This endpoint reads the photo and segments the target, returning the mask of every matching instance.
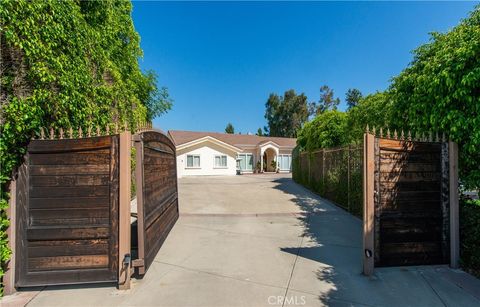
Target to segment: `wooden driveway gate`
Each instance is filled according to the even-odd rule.
[[[176,154],[175,147],[171,139],[163,133],[155,131],[145,131],[134,135],[136,154],[136,188],[138,215],[138,260],[134,261],[133,265],[138,268],[139,274],[144,274],[153,261],[156,255],[179,216],[178,204],[176,160]]]
[[[16,287],[114,281],[118,281],[119,242],[119,135],[88,138],[52,140],[32,140],[29,144],[24,164],[19,168],[16,183],[16,212],[17,216],[16,229]]]
[[[18,287],[105,282],[117,282],[120,289],[128,289],[130,284],[131,267],[137,267],[140,274],[144,275],[179,216],[178,203],[175,145],[165,134],[151,130],[141,132],[134,135],[136,151],[136,188],[138,216],[138,259],[132,259],[131,232],[131,163],[132,135],[128,130],[111,136],[107,127],[103,136],[98,128],[97,136],[91,137],[91,128],[85,137],[80,128],[75,134],[70,130],[68,139],[61,128],[58,134],[51,128],[49,139],[45,139],[43,129],[39,140],[31,140],[23,163],[12,180],[10,205],[7,213],[12,222],[9,232],[9,245],[14,254],[3,277],[6,293],[10,294]]]
[[[368,132],[365,136],[364,154],[364,273],[370,276],[375,266],[388,266],[442,264],[450,263],[455,268],[458,264],[458,189],[457,146],[454,142],[423,137],[413,140],[409,137],[378,137]]]

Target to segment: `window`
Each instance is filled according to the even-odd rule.
[[[200,155],[187,155],[187,168],[200,168]]]
[[[243,171],[252,171],[253,169],[253,154],[240,154],[237,156],[237,160],[239,160],[239,169]]]
[[[216,168],[227,168],[227,156],[225,155],[217,155],[216,157],[215,155],[214,166]]]
[[[289,171],[291,170],[291,155],[279,155],[278,159],[278,163],[280,168],[280,170]]]

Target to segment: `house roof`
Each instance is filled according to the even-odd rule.
[[[200,138],[192,140],[192,141],[177,145],[176,146],[177,150],[179,150],[191,147],[202,143],[208,141],[215,143],[215,144],[235,152],[243,151],[243,149],[230,144],[219,140],[211,136],[205,136]]]
[[[296,138],[271,137],[242,134],[230,134],[214,132],[202,132],[188,131],[170,130],[169,133],[175,144],[177,146],[208,136],[212,137],[220,141],[242,149],[248,147],[256,147],[265,143],[272,142],[281,147],[285,147],[292,148],[296,146]]]

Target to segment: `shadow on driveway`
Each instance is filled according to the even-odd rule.
[[[303,230],[303,239],[300,247],[283,247],[281,251],[297,255],[296,260],[287,292],[292,294],[311,294],[313,305],[372,306],[480,306],[480,300],[451,279],[452,274],[461,279],[470,278],[468,274],[458,270],[451,270],[445,266],[427,266],[376,268],[374,276],[367,277],[362,274],[362,221],[356,217],[315,194],[288,178],[278,178],[274,188],[294,196],[294,202],[304,214],[297,216]],[[473,286],[473,291],[480,290],[480,281]]]

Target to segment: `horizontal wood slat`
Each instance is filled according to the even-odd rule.
[[[112,282],[117,281],[117,275],[112,273],[112,271],[108,268],[97,268],[93,269],[64,270],[46,271],[37,271],[29,272],[23,276],[19,276],[16,284],[27,287],[42,285],[48,286],[51,285],[60,285],[83,284],[87,281],[93,282],[97,281],[106,282]]]
[[[38,198],[30,199],[30,209],[53,209],[68,208],[72,209],[77,208],[101,208],[105,207],[108,208],[110,204],[110,199],[107,197],[73,197],[75,198],[67,197],[62,198]]]
[[[390,210],[394,211],[407,212],[405,213],[418,212],[419,214],[422,212],[429,212],[431,215],[433,212],[438,213],[440,206],[439,202],[436,200],[417,200],[413,199],[403,200],[393,199],[389,200],[381,199],[378,204],[379,208],[384,214],[388,214]]]
[[[81,175],[86,174],[88,175],[93,174],[104,175],[108,175],[110,171],[109,165],[91,165],[76,165],[75,166],[69,165],[40,165],[30,167],[30,175],[34,176],[37,175],[45,175],[49,176],[56,175]]]
[[[31,257],[42,257],[63,256],[86,255],[108,254],[108,239],[96,239],[92,240],[72,240],[50,241],[31,241],[28,248],[28,255]]]
[[[30,158],[30,165],[55,165],[59,164],[66,165],[82,165],[89,164],[93,165],[100,164],[108,164],[110,160],[110,153],[108,149],[103,150],[99,150],[81,151],[74,152],[56,153],[42,153],[32,154]]]
[[[30,179],[30,183],[32,187],[64,187],[87,186],[105,186],[109,184],[109,179],[108,175],[80,175],[72,176],[64,175],[62,176],[32,176]]]
[[[396,243],[387,243],[382,246],[382,250],[385,255],[390,256],[396,256],[399,254],[423,253],[436,253],[440,254],[441,250],[441,245],[437,243],[428,241],[426,242],[418,242]]]
[[[66,209],[34,209],[30,210],[31,226],[44,226],[77,225],[81,226],[92,225],[109,225],[109,212],[108,208],[93,208],[81,209],[77,208],[73,209],[70,208]]]
[[[416,153],[423,153],[425,152],[430,153],[434,153],[441,150],[441,143],[430,143],[424,142],[408,141],[385,139],[379,138],[379,146],[381,151],[395,151],[399,150],[407,152],[412,151]]]
[[[39,187],[31,188],[30,195],[31,198],[60,198],[83,197],[98,197],[100,198],[109,196],[109,186],[75,186],[73,187]]]
[[[394,190],[382,187],[380,187],[381,197],[381,201],[387,201],[396,200],[401,201],[405,200],[428,201],[440,201],[440,195],[439,191],[432,191],[428,190],[424,191],[413,191],[409,190],[405,191],[399,190]]]
[[[382,182],[417,182],[436,181],[438,182],[441,178],[441,174],[438,172],[384,172],[379,174],[379,180]]]
[[[49,140],[33,140],[29,143],[28,150],[29,153],[37,153],[42,152],[46,153],[65,152],[92,150],[106,149],[111,147],[112,143],[112,138],[117,136],[108,137],[97,137],[78,139]]]
[[[29,258],[28,266],[30,271],[58,270],[76,269],[91,268],[106,268],[108,264],[108,255],[84,255],[80,256],[65,256],[49,257]]]
[[[434,163],[403,163],[405,162],[397,163],[391,163],[393,162],[388,163],[382,162],[380,166],[380,172],[386,172],[390,173],[391,172],[398,173],[413,172],[420,173],[425,172],[429,173],[434,172],[440,172],[441,168],[439,163],[432,164]]]
[[[404,181],[387,181],[381,182],[381,187],[385,189],[385,191],[391,190],[408,191],[417,191],[419,184],[426,190],[435,191],[440,191],[441,187],[441,182],[439,181],[426,181],[419,180],[415,181],[410,181],[412,182]]]
[[[380,160],[383,164],[383,162],[389,163],[393,162],[397,163],[401,162],[410,163],[440,163],[441,159],[437,152],[431,153],[422,153],[410,152],[406,153],[392,152],[387,151],[389,150],[384,150],[380,152]]]
[[[28,229],[27,234],[28,240],[55,240],[78,239],[92,239],[107,238],[110,234],[110,230],[108,227],[91,225],[91,226],[80,228],[82,227],[68,228],[32,228]]]

